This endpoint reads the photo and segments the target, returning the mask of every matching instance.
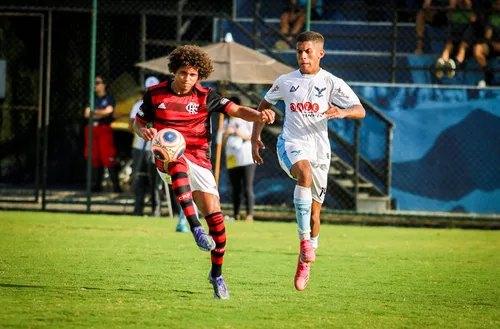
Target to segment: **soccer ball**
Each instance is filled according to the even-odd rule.
[[[183,155],[186,148],[186,143],[184,138],[182,134],[176,130],[171,128],[166,128],[157,132],[157,133],[153,139],[151,149],[155,158],[163,162],[168,163],[179,159]]]

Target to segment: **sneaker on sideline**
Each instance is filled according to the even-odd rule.
[[[189,227],[185,224],[177,224],[175,230],[177,232],[189,233],[190,231]]]
[[[456,71],[457,66],[454,60],[450,58],[449,60],[445,62],[444,67],[445,70],[448,78],[452,78],[455,76],[456,72],[455,69]]]
[[[436,61],[435,66],[435,75],[438,79],[442,79],[444,75],[444,71],[443,71],[445,64],[445,62],[443,58],[440,58]]]

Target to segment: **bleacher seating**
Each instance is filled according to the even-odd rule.
[[[360,11],[353,17],[359,17],[359,21],[345,20],[343,13],[332,11],[325,15],[331,19],[311,22],[310,29],[325,34],[326,40],[325,47],[327,54],[322,61],[322,65],[333,73],[350,82],[431,84],[458,85],[475,85],[483,77],[476,62],[472,58],[466,62],[465,69],[474,71],[459,72],[454,79],[436,79],[432,71],[435,61],[443,50],[445,42],[446,28],[437,28],[427,27],[426,34],[427,42],[424,55],[417,56],[413,54],[416,44],[415,23],[398,23],[396,32],[391,21],[373,22],[364,21],[366,12]],[[228,20],[222,20],[215,24],[214,35],[215,40],[220,39],[219,32],[225,33],[231,32],[234,40],[249,47],[253,47],[252,41],[237,25],[242,27],[253,35],[257,35],[259,40],[268,47],[272,49],[279,36],[264,24],[255,24],[252,15],[252,1],[238,1],[236,24]],[[279,31],[279,15],[283,8],[276,4],[283,2],[276,0],[268,0],[266,9],[261,14],[267,23]],[[295,52],[291,50],[275,51],[276,54],[291,66],[296,66]],[[393,43],[392,36],[397,33],[395,53],[395,61],[397,69],[394,75],[394,82],[391,69],[393,56],[392,51]],[[500,60],[494,60],[494,67],[500,69]],[[262,44],[257,44],[256,48],[264,51]],[[349,5],[359,4],[359,1],[349,2]],[[495,77],[500,81],[500,73]],[[217,26],[222,23],[222,30]],[[352,12],[348,18],[353,19]],[[252,31],[256,27],[258,31]]]

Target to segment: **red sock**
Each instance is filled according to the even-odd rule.
[[[224,218],[222,212],[216,212],[205,217],[206,221],[209,228],[209,233],[214,240],[216,244],[216,248],[211,251],[211,260],[213,264],[222,265],[223,261],[223,257],[225,253],[226,241],[226,235],[225,231]]]
[[[196,215],[196,209],[195,211],[189,179],[187,173],[187,164],[183,158],[182,158],[174,162],[168,163],[168,172],[171,177],[172,181],[172,188],[177,199],[183,211],[190,226],[191,230],[195,227],[202,226]]]

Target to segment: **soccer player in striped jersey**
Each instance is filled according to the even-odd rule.
[[[278,160],[283,170],[293,179],[297,181],[293,197],[296,213],[300,243],[300,253],[294,283],[297,290],[304,290],[309,280],[310,264],[316,260],[315,251],[318,242],[320,225],[320,211],[325,198],[328,174],[331,158],[331,151],[328,133],[328,120],[348,118],[359,119],[365,117],[365,111],[358,98],[351,88],[341,79],[321,68],[319,63],[325,54],[324,45],[324,38],[320,33],[309,31],[298,35],[296,39],[296,54],[299,70],[279,76],[258,107],[258,111],[265,111],[280,100],[285,102],[285,119],[283,129],[278,138],[277,147]],[[252,154],[255,162],[262,165],[263,161],[259,154],[259,149],[265,147],[259,138],[264,124],[260,122],[255,122],[252,134]]]
[[[180,159],[167,164],[156,160],[158,172],[165,182],[172,185],[175,195],[181,206],[199,249],[211,252],[212,267],[209,273],[209,281],[213,284],[215,298],[228,299],[229,295],[222,273],[223,258],[226,246],[226,235],[223,215],[221,211],[220,201],[215,179],[211,171],[212,167],[210,153],[211,135],[210,116],[212,112],[226,113],[230,116],[241,118],[248,121],[274,123],[275,112],[269,109],[261,111],[235,104],[209,88],[202,87],[198,82],[207,78],[213,71],[213,65],[208,55],[198,46],[186,45],[175,49],[169,56],[168,70],[175,75],[173,82],[163,82],[149,88],[143,98],[143,103],[136,117],[134,128],[137,134],[145,140],[152,140],[158,131],[165,128],[172,128],[182,133],[186,141],[186,151]],[[205,217],[209,230],[208,235],[196,215],[194,203]]]

